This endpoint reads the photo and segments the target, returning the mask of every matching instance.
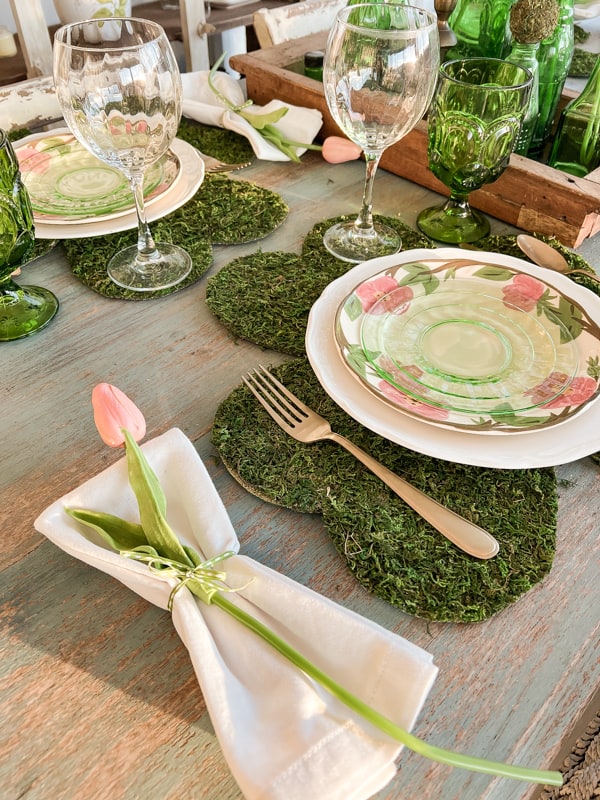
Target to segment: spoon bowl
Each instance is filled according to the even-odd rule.
[[[516,238],[517,243],[522,252],[529,257],[531,261],[540,266],[549,268],[555,271],[565,274],[570,271],[570,267],[564,256],[557,250],[545,242],[532,236],[524,234],[519,234]]]
[[[539,266],[547,268],[565,275],[579,275],[587,277],[595,281],[600,282],[600,276],[582,269],[572,269],[565,257],[557,250],[545,242],[532,236],[524,234],[519,234],[516,238],[517,244],[522,251],[531,261]]]

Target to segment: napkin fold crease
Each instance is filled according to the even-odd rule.
[[[231,130],[246,138],[250,143],[257,158],[264,160],[279,161],[290,161],[289,157],[261,135],[253,126],[238,113],[230,110],[212,90],[208,82],[210,71],[197,71],[182,74],[183,92],[183,103],[182,107],[184,116],[202,123]],[[288,112],[274,125],[287,140],[311,145],[321,127],[323,120],[321,112],[316,109],[304,108],[274,99],[264,106],[250,105],[246,109],[253,114],[265,114],[285,107]],[[236,107],[241,107],[247,99],[240,81],[223,72],[215,72],[212,80],[217,89]],[[298,156],[307,151],[305,147],[294,148]]]
[[[176,593],[172,609],[173,625],[187,648],[224,756],[246,799],[253,800],[365,800],[385,786],[396,774],[395,762],[402,746],[362,718],[297,668],[261,638],[217,606],[206,605],[185,589]],[[206,560],[231,549],[237,554],[218,565],[227,573],[227,585],[234,590],[226,598],[263,623],[349,691],[403,728],[411,729],[437,674],[431,655],[414,644],[246,556],[239,555],[239,542],[224,506],[205,467],[189,439],[176,428],[142,445],[144,452],[167,497],[167,520],[182,542],[191,546]],[[138,519],[136,499],[128,483],[126,459],[122,459],[48,507],[35,522],[35,528],[68,553],[114,577],[153,604],[165,609],[177,580],[160,577],[143,565],[112,552],[93,531],[82,526],[64,511],[66,507],[108,511],[131,521]]]

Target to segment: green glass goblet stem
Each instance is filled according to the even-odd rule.
[[[447,243],[475,242],[488,234],[491,228],[488,219],[470,206],[468,198],[472,191],[496,180],[507,166],[517,141],[529,102],[532,80],[531,72],[519,65],[498,59],[482,58],[467,58],[444,63],[440,68],[438,84],[428,118],[428,147],[429,169],[450,189],[450,197],[445,203],[425,209],[416,218],[420,230],[436,241]]]
[[[40,287],[19,286],[12,277],[32,256],[35,242],[34,233],[33,213],[29,196],[21,178],[18,162],[10,141],[4,131],[0,130],[0,341],[10,341],[28,336],[38,331],[50,322],[58,310],[58,300],[51,291]]]

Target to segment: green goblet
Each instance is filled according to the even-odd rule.
[[[450,190],[450,197],[444,204],[426,209],[418,215],[417,225],[427,235],[437,241],[448,243],[474,242],[487,235],[491,229],[488,219],[469,205],[468,198],[470,192],[496,180],[508,165],[528,104],[532,81],[531,73],[527,69],[499,59],[481,58],[465,58],[444,63],[440,68],[437,87],[428,118],[428,148],[429,168]]]
[[[58,300],[48,289],[32,286],[19,286],[12,277],[31,257],[35,245],[33,215],[28,193],[21,179],[18,162],[11,144],[5,132],[0,129],[0,341],[10,341],[33,334],[46,325],[57,314]]]

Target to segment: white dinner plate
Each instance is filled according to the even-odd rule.
[[[181,177],[168,192],[154,200],[147,209],[147,218],[150,223],[163,217],[179,208],[191,199],[201,186],[205,174],[204,163],[197,150],[191,145],[179,139],[175,139],[171,146],[181,165]],[[103,235],[137,228],[137,216],[135,211],[131,211],[126,214],[112,219],[102,218],[98,220],[55,224],[50,222],[35,221],[35,236],[40,239],[56,239],[79,238]]]
[[[306,348],[310,363],[324,389],[350,416],[385,438],[424,454],[454,462],[494,468],[535,468],[567,463],[600,451],[600,402],[594,402],[579,414],[555,427],[513,432],[492,437],[478,434],[473,430],[462,431],[436,426],[405,414],[376,395],[358,380],[343,360],[335,339],[334,322],[339,306],[359,282],[395,265],[431,257],[432,250],[422,249],[409,251],[359,264],[329,285],[312,307],[307,325]],[[507,266],[537,277],[571,297],[582,306],[593,321],[600,324],[600,297],[565,277],[516,258],[494,253],[486,253],[481,256],[486,262]],[[464,251],[454,248],[440,248],[434,252],[442,258],[464,257]]]

